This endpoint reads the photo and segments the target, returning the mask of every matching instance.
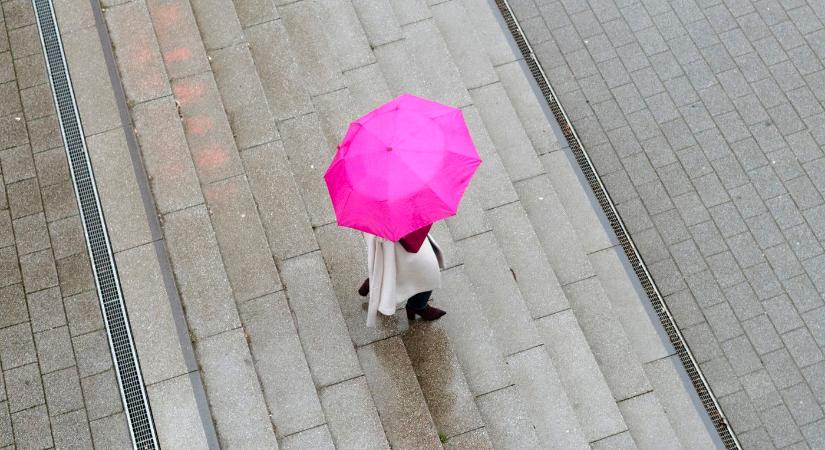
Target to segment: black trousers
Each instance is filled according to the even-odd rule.
[[[407,307],[414,310],[419,311],[425,309],[431,296],[432,291],[426,291],[417,294],[409,298],[407,302]]]

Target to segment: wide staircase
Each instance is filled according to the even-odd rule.
[[[235,0],[151,0],[109,8],[105,14],[120,61],[130,47],[119,43],[141,38],[142,51],[161,53],[165,67],[119,66],[177,279],[198,288],[180,291],[219,439],[223,448],[344,449],[514,448],[583,449],[708,449],[718,445],[669,345],[644,300],[640,288],[563,143],[492,3],[487,0]],[[461,108],[483,161],[457,216],[435,226],[434,235],[448,257],[442,286],[432,301],[449,312],[440,322],[408,324],[402,313],[380,319],[376,328],[365,328],[366,300],[355,292],[366,275],[364,241],[358,232],[337,227],[322,176],[349,122],[405,91]],[[155,98],[139,98],[147,89],[133,75],[161,74]],[[143,130],[162,128],[163,141],[153,142]],[[181,191],[192,192],[190,201],[180,204]]]

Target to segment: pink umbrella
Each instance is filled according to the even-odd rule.
[[[417,229],[455,214],[461,198],[481,160],[473,144],[461,110],[408,94],[404,94],[376,109],[352,123],[324,177],[327,185],[339,225],[353,228],[395,241]]]

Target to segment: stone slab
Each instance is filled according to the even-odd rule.
[[[494,67],[509,62],[513,61],[521,57],[514,45],[510,44],[512,39],[507,33],[498,12],[490,4],[487,0],[463,0],[467,12],[478,34],[478,38],[482,48],[486,50]]]
[[[260,447],[277,448],[277,442],[245,337],[243,330],[238,328],[198,341],[195,345],[212,414],[221,447]]]
[[[402,335],[403,342],[436,429],[449,438],[474,430],[484,425],[474,401],[474,396],[467,383],[460,363],[451,344],[444,326],[437,322],[426,323],[420,322],[410,327],[408,331]]]
[[[369,43],[374,48],[401,39],[402,37],[401,29],[395,17],[395,13],[392,8],[392,4],[388,2],[374,2],[370,0],[353,0],[352,3],[355,9]]]
[[[195,0],[190,2],[204,46],[207,51],[217,49],[225,48],[242,42],[244,38],[240,23],[234,7],[233,2],[214,0]]]
[[[390,449],[385,434],[365,377],[360,376],[355,378],[319,389],[319,394],[327,419],[327,423],[334,442],[337,448],[351,448],[362,447],[380,449]]]
[[[149,385],[184,374],[188,371],[167,292],[164,287],[163,277],[154,244],[147,244],[115,255],[124,300],[129,313],[130,328],[140,360],[143,379],[145,384]]]
[[[62,41],[66,59],[72,82],[72,86],[83,126],[84,132],[87,136],[112,129],[120,126],[120,120],[114,96],[111,89],[100,89],[111,85],[98,34],[96,28],[90,27],[63,36]]]
[[[496,67],[497,74],[534,148],[539,155],[560,150],[564,144],[560,143],[552,127],[555,120],[546,104],[536,94],[538,89],[535,84],[523,60],[519,60]]]
[[[450,438],[444,444],[444,448],[450,450],[493,450],[493,445],[487,433],[485,428],[481,428]]]
[[[192,8],[188,2],[181,0],[148,0],[146,3],[150,14],[157,41],[169,78],[174,79],[188,76],[210,69],[203,43]]]
[[[647,306],[642,302],[649,302],[623,252],[618,246],[590,254],[589,258],[610,302],[613,312],[619,320],[635,354],[643,362],[647,362],[667,356],[674,352],[661,327],[659,320],[651,306]]]
[[[517,183],[516,187],[521,202],[529,217],[534,229],[557,276],[562,285],[586,278],[593,275],[593,269],[583,250],[567,215],[552,186],[549,177],[543,176]]]
[[[360,296],[357,291],[363,280],[367,278],[366,255],[366,247],[362,234],[354,230],[340,227],[334,224],[316,228],[316,234],[333,288],[349,331],[349,335],[355,345],[360,346],[398,334],[407,326],[400,314],[389,316],[378,314],[375,327],[366,327],[368,298]]]
[[[152,407],[152,412],[160,445],[166,448],[191,447],[204,448],[208,447],[208,442],[196,401],[190,375],[186,374],[159,382],[147,387],[147,394]]]
[[[132,444],[125,413],[120,413],[110,416],[90,422],[90,426],[92,438],[95,447],[108,448],[126,448]]]
[[[375,57],[367,40],[366,34],[360,23],[352,2],[343,2],[335,0],[318,0],[319,15],[328,33],[331,50],[336,55],[339,62],[340,70],[345,71],[364,66],[375,62]]]
[[[501,249],[517,283],[533,319],[569,308],[569,304],[552,268],[520,202],[515,202],[487,211],[487,215],[490,219],[496,239],[501,245]]]
[[[456,107],[466,106],[473,102],[462,83],[461,77],[433,20],[422,20],[402,27],[409,54],[413,63],[418,69],[430,98],[438,102]]]
[[[80,401],[81,405],[85,402],[87,414],[91,421],[114,414],[123,410],[118,383],[113,369],[108,370],[82,379],[77,387],[79,391],[82,383],[83,396]],[[80,392],[76,393],[80,397]],[[50,404],[50,412],[52,411]]]
[[[524,407],[532,422],[540,441],[560,449],[589,449],[587,442],[591,432],[579,424],[582,415],[577,415],[566,394],[563,385],[555,368],[543,346],[538,346],[508,357],[507,362],[523,402]]]
[[[120,79],[127,99],[133,102],[142,102],[170,94],[170,88],[164,64],[146,4],[142,2],[131,2],[106,9],[104,14],[107,23],[115,57],[120,69]]]
[[[655,448],[659,447],[670,448],[681,448],[680,443],[671,425],[666,411],[660,403],[655,393],[651,392],[621,401],[618,405],[627,424],[631,435],[636,443],[641,448]]]
[[[99,330],[94,332],[74,337],[72,339],[78,373],[81,378],[97,374],[109,369],[113,366],[111,356],[110,348],[105,330]]]
[[[343,88],[343,79],[335,49],[327,37],[325,23],[321,18],[323,12],[319,3],[307,0],[302,0],[277,8],[282,17],[284,26],[290,37],[290,41],[295,53],[296,60],[303,72],[303,79],[308,93],[312,96]]]
[[[478,32],[473,26],[463,5],[459,0],[440,3],[431,8],[434,20],[449,50],[453,60],[458,69],[464,84],[469,90],[498,81],[498,76],[492,66],[484,47],[478,44]]]
[[[153,239],[136,176],[132,168],[132,163],[123,130],[117,129],[89,137],[86,142],[94,172],[99,195],[113,251],[116,252],[147,243]]]
[[[292,172],[302,196],[313,225],[318,226],[333,222],[335,218],[328,192],[323,178],[323,174],[333,157],[333,144],[328,143],[323,135],[319,118],[317,114],[313,113],[284,121],[280,125],[284,146]]]
[[[393,448],[435,448],[439,446],[438,432],[433,421],[402,341],[397,336],[369,344],[358,349],[358,356],[389,442]]]
[[[564,287],[580,327],[596,359],[615,398],[621,400],[649,391],[651,387],[639,360],[635,355],[620,323],[617,322],[603,287],[596,278],[589,278]]]
[[[693,389],[689,384],[678,357],[676,355],[648,363],[644,366],[661,406],[668,412],[668,417],[679,441],[684,448],[720,448],[718,444],[718,436],[711,435],[713,429],[702,407],[692,390]]]
[[[53,444],[53,440],[50,431],[48,414],[45,405],[41,405],[34,408],[12,414],[12,421],[15,437],[15,443],[18,447],[27,448],[50,448]]]
[[[223,104],[214,79],[211,73],[207,72],[172,81],[172,88],[182,120],[184,131],[194,165],[201,183],[206,184],[241,174],[243,170],[231,129],[223,109]]]
[[[276,141],[271,143],[245,150],[242,157],[249,188],[255,201],[259,206],[258,213],[269,243],[269,247],[277,262],[318,249],[309,216],[289,167],[289,163],[281,141]]]
[[[236,301],[241,302],[283,289],[257,212],[259,208],[254,201],[245,177],[239,176],[205,186],[204,192],[226,272],[233,290]]]
[[[174,101],[170,96],[137,105],[132,110],[138,141],[141,147],[144,163],[158,210],[162,214],[199,204],[203,202],[198,179],[188,148]]]
[[[511,272],[504,263],[505,259],[498,247],[495,237],[492,233],[485,233],[459,242],[465,257],[465,270],[472,284],[477,297],[494,331],[498,345],[506,356],[537,345],[540,341],[531,317]]]
[[[250,44],[250,49],[258,71],[263,90],[275,120],[280,121],[308,113],[314,110],[304,83],[302,70],[296,61],[289,36],[286,31],[282,19],[259,24],[246,29],[245,33]]]
[[[323,424],[325,420],[321,406],[293,319],[286,297],[282,291],[246,302],[241,308],[241,317],[264,395],[276,433],[281,438]]]
[[[428,88],[425,84],[423,77],[416,66],[413,63],[409,55],[410,50],[408,43],[405,39],[398,39],[374,48],[377,62],[385,78],[390,91],[394,95],[399,95],[406,92],[419,96],[425,97],[429,97]]]
[[[330,92],[317,95],[313,97],[313,103],[321,124],[321,127],[327,142],[336,146],[343,141],[344,136],[347,131],[350,124],[358,118],[354,113],[352,106],[354,102],[353,97],[348,88],[344,88]]]
[[[544,341],[544,347],[557,369],[558,376],[578,418],[582,431],[590,442],[618,433],[627,429],[603,374],[572,311],[568,310],[539,319],[536,322]]]
[[[54,438],[54,444],[56,448],[91,448],[93,444],[88,420],[84,410],[78,410],[50,418],[52,434]]]
[[[505,448],[534,449],[542,448],[537,432],[527,415],[523,402],[523,395],[516,386],[509,386],[477,397],[476,401],[485,423],[485,428],[494,448]]]
[[[351,108],[355,117],[360,117],[368,113],[382,104],[387,102],[392,99],[389,88],[378,63],[378,62],[344,72],[346,83],[352,99]]]
[[[517,200],[518,196],[510,180],[507,172],[486,129],[478,110],[474,105],[462,109],[463,114],[474,144],[482,160],[482,164],[478,167],[474,184],[478,186],[480,203],[484,209],[488,209],[503,205]]]
[[[321,255],[315,252],[284,261],[281,271],[281,275],[286,287],[290,306],[295,316],[297,330],[316,385],[320,387],[352,378],[361,374],[361,369],[351,340]]]
[[[177,284],[186,313],[189,328],[196,338],[200,339],[239,327],[240,323],[230,285],[224,270],[216,240],[211,226],[206,208],[201,206],[168,214],[165,218],[164,229],[170,257],[175,273]]]
[[[325,424],[317,427],[299,432],[288,436],[281,440],[280,449],[285,450],[318,449],[319,450],[331,450],[335,448],[329,429]]]
[[[208,52],[215,80],[222,99],[227,118],[232,129],[238,149],[243,150],[250,147],[268,142],[278,137],[278,132],[266,100],[256,68],[247,44],[244,43]]]
[[[455,348],[455,352],[471,390],[477,396],[505,387],[511,383],[501,351],[497,346],[494,335],[487,318],[479,307],[477,299],[463,266],[458,266],[442,272],[443,289],[436,294],[438,303],[444,307],[449,313],[440,320],[448,334],[450,343]]]

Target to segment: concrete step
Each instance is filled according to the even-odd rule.
[[[438,322],[419,322],[412,325],[402,336],[403,341],[419,384],[437,429],[447,439],[482,428],[484,425],[475,403],[475,398],[469,387],[444,325]]]
[[[629,428],[630,433],[639,449],[646,450],[651,450],[664,448],[677,450],[682,448],[666,414],[655,393],[650,392],[641,395],[620,401],[618,405]]]
[[[490,0],[462,0],[472,24],[477,31],[480,43],[479,47],[485,49],[494,67],[520,59],[521,55],[512,42],[512,37],[507,33],[499,14],[492,6]]]
[[[578,424],[580,422],[568,397],[560,377],[543,346],[538,346],[506,357],[507,362],[517,386],[526,410],[540,440],[548,448],[563,450],[589,449],[585,435],[586,431]]]
[[[678,357],[676,355],[647,363],[643,365],[653,385],[656,396],[665,413],[683,449],[720,449],[724,448],[717,434],[712,432],[714,428],[690,383]]]
[[[392,448],[438,449],[442,448],[437,430],[429,411],[411,363],[401,339],[397,336],[372,343],[358,348],[358,355],[389,442]]]
[[[494,448],[499,449],[523,450],[545,448],[545,444],[540,441],[536,428],[529,418],[523,403],[524,399],[517,386],[511,385],[477,397],[476,401],[486,425],[486,430]]]
[[[558,370],[558,374],[576,413],[579,422],[588,442],[593,442],[628,429],[599,367],[572,311],[567,310],[540,319],[536,321],[543,338],[546,348]]]
[[[328,422],[328,426],[336,448],[353,448],[386,449],[390,448],[366,380],[364,375],[319,389],[319,394]]]

